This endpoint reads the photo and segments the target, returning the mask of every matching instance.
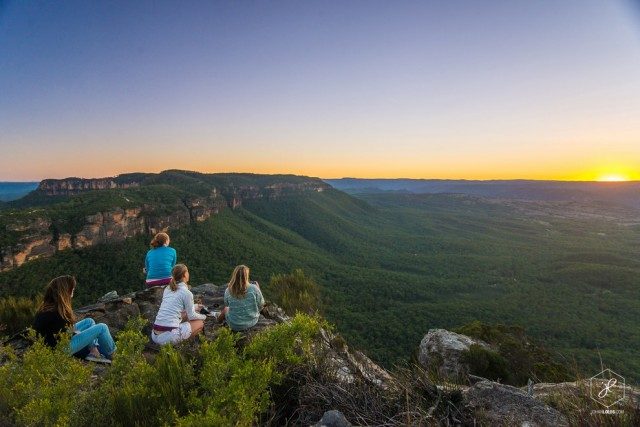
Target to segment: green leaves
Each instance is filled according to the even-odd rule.
[[[320,323],[317,319],[298,314],[290,323],[279,324],[255,335],[246,347],[239,348],[238,335],[225,328],[220,329],[217,338],[212,341],[202,339],[200,343],[185,343],[185,345],[199,345],[197,352],[184,351],[183,347],[164,346],[154,357],[143,352],[149,339],[140,332],[144,321],[135,318],[117,337],[117,349],[112,365],[104,375],[96,381],[91,380],[91,365],[87,365],[63,352],[69,337],[55,349],[47,348],[40,339],[20,359],[7,349],[2,352],[8,361],[0,369],[0,415],[23,425],[120,426],[191,425],[250,426],[271,407],[270,389],[281,382],[288,372],[308,357],[313,339],[319,331]]]

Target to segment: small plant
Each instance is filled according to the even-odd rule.
[[[10,297],[0,299],[0,336],[5,335],[11,335],[24,329],[30,326],[35,316],[37,309],[40,304],[42,297],[38,296],[35,300],[29,298],[8,296]]]
[[[320,289],[316,282],[305,274],[302,269],[297,269],[289,274],[280,274],[272,276],[267,290],[271,299],[283,309],[287,314],[292,315],[298,312],[309,314],[313,314],[319,312],[321,307],[320,300]]]
[[[477,344],[472,344],[468,350],[463,353],[461,358],[464,363],[468,364],[470,373],[492,380],[504,382],[511,382],[511,374],[509,373],[507,361],[498,353],[494,351],[488,350]]]

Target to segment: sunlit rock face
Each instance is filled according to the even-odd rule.
[[[227,176],[212,179],[220,181],[219,185],[207,181],[199,183],[206,189],[203,197],[189,195],[164,204],[160,210],[155,202],[131,206],[132,201],[123,193],[121,205],[72,219],[73,225],[68,224],[69,219],[52,221],[46,206],[26,212],[26,216],[5,217],[6,232],[13,237],[6,243],[0,240],[0,271],[6,271],[19,266],[31,260],[51,256],[61,250],[87,248],[98,244],[116,242],[135,236],[169,231],[193,223],[202,222],[226,208],[237,209],[247,200],[274,200],[291,195],[307,192],[321,192],[331,187],[318,179],[297,177],[295,182],[287,182],[288,177],[260,175],[244,177],[242,184],[237,184]],[[155,180],[166,176],[162,174],[127,174],[111,178],[90,179],[70,178],[57,180],[51,179],[42,181],[34,194],[40,197],[72,196],[94,191],[137,188],[156,184]]]

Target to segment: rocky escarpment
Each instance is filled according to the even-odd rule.
[[[109,202],[113,207],[106,210],[100,210],[83,215],[74,213],[74,207],[68,207],[69,212],[62,219],[48,214],[47,208],[5,213],[0,224],[7,238],[0,238],[0,271],[6,271],[19,266],[31,260],[50,256],[59,251],[71,248],[80,249],[98,244],[121,241],[129,237],[166,231],[192,223],[204,221],[227,207],[235,210],[248,200],[274,200],[296,194],[323,191],[331,187],[317,179],[298,177],[244,176],[240,179],[233,175],[213,175],[195,175],[205,177],[199,182],[189,175],[176,175],[188,180],[188,185],[180,181],[174,188],[178,194],[173,202],[163,202],[161,207],[151,199],[147,201],[138,194],[139,203],[133,202],[123,193],[121,202]],[[164,174],[129,174],[112,178],[92,179],[73,178],[58,180],[43,180],[36,192],[41,196],[74,196],[82,193],[116,189],[132,189],[159,184],[167,185],[175,180],[176,173]],[[196,185],[199,196],[194,196],[189,189]]]
[[[124,175],[117,177],[113,177],[92,179],[76,178],[54,179],[48,179],[41,181],[36,191],[49,196],[66,196],[79,194],[87,191],[111,189],[123,189],[140,187],[146,174],[135,174],[131,175]]]
[[[244,200],[265,199],[275,199],[289,194],[313,191],[320,192],[332,187],[319,179],[295,176],[277,175],[229,174],[201,174],[192,172],[174,171],[166,171],[159,174],[125,174],[114,177],[87,179],[81,178],[47,179],[42,181],[37,188],[36,193],[48,196],[70,196],[98,190],[121,189],[137,188],[150,185],[161,184],[173,185],[175,176],[182,178],[187,177],[189,181],[179,181],[178,185],[205,186],[210,187],[212,194],[221,195],[226,199],[230,208],[240,206]]]
[[[118,207],[79,218],[78,224],[71,225],[45,217],[17,219],[5,226],[5,230],[16,235],[15,244],[0,247],[0,271],[5,271],[21,265],[28,261],[49,256],[66,249],[80,249],[104,243],[118,242],[127,238],[143,234],[152,234],[177,228],[195,222],[201,222],[216,214],[226,206],[224,199],[213,197],[209,199],[199,199],[185,200],[173,207],[174,211],[167,213],[156,213],[152,206],[144,205],[139,207],[125,208]]]

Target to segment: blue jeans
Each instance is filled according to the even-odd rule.
[[[94,320],[90,318],[86,318],[74,324],[74,331],[80,332],[73,335],[70,342],[70,352],[74,354],[86,348],[90,348],[97,345],[101,354],[109,358],[116,348],[106,323],[102,323],[96,324]]]

